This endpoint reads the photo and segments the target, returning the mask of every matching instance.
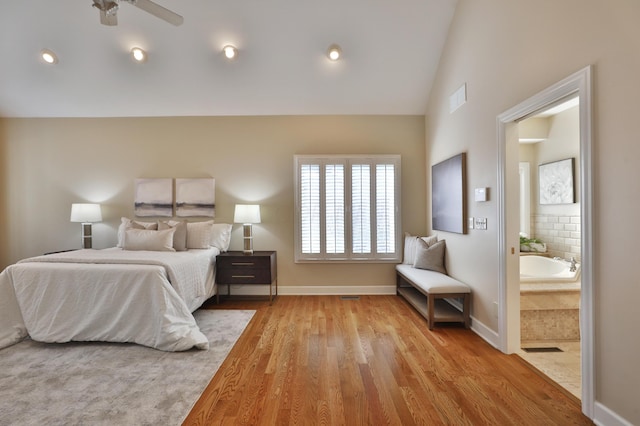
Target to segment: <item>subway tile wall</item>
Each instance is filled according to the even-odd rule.
[[[581,244],[580,221],[580,216],[542,214],[532,215],[532,226],[534,236],[539,239],[547,245],[547,251],[550,257],[560,257],[566,259],[573,257],[579,262],[581,262]]]

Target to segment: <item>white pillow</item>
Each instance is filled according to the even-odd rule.
[[[211,219],[210,221],[200,222],[187,222],[187,249],[207,249],[212,245],[213,233],[213,227],[214,223]]]
[[[210,245],[217,248],[222,252],[228,251],[229,246],[231,237],[232,225],[223,223],[219,224],[212,224],[212,237]]]
[[[172,220],[168,221],[158,221],[158,230],[165,230],[171,228],[175,228],[175,233],[173,239],[173,246],[176,251],[183,251],[187,250],[187,226],[186,221],[177,221]]]
[[[121,247],[122,249],[125,235],[125,231],[127,228],[134,227],[140,229],[144,229],[157,230],[157,222],[143,222],[133,221],[130,219],[125,217],[121,217],[121,223],[119,226],[117,236],[117,247]]]
[[[404,247],[404,253],[403,264],[413,265],[415,258],[415,248],[417,241],[418,237],[410,235],[410,234],[405,232]]]
[[[123,249],[128,250],[166,251],[176,251],[173,247],[173,238],[177,228],[172,228],[159,231],[144,229],[127,228],[125,232],[124,244]]]
[[[436,243],[437,241],[437,235],[419,237],[410,235],[409,233],[405,232],[404,249],[404,253],[403,264],[414,265],[418,240],[418,239],[422,239],[426,243],[428,247]]]

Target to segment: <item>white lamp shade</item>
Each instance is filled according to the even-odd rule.
[[[102,221],[101,209],[100,204],[82,203],[73,203],[71,210],[70,221],[73,222],[89,223]]]
[[[261,223],[260,210],[260,205],[253,205],[235,204],[234,222],[237,223],[250,224],[257,223]]]

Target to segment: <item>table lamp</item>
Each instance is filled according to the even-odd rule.
[[[234,222],[243,224],[244,245],[243,250],[244,254],[253,254],[253,247],[252,224],[257,223],[261,223],[260,210],[260,205],[252,205],[236,204],[235,207]]]
[[[101,209],[100,204],[84,203],[73,203],[71,210],[70,221],[82,223],[82,248],[89,249],[87,248],[92,248],[92,223],[102,221]]]

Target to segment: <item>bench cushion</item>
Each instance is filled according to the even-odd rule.
[[[414,268],[410,265],[398,264],[395,269],[402,274],[405,278],[409,280],[417,287],[431,294],[462,293],[470,293],[471,290],[469,286],[449,276],[438,272],[427,270]]]

